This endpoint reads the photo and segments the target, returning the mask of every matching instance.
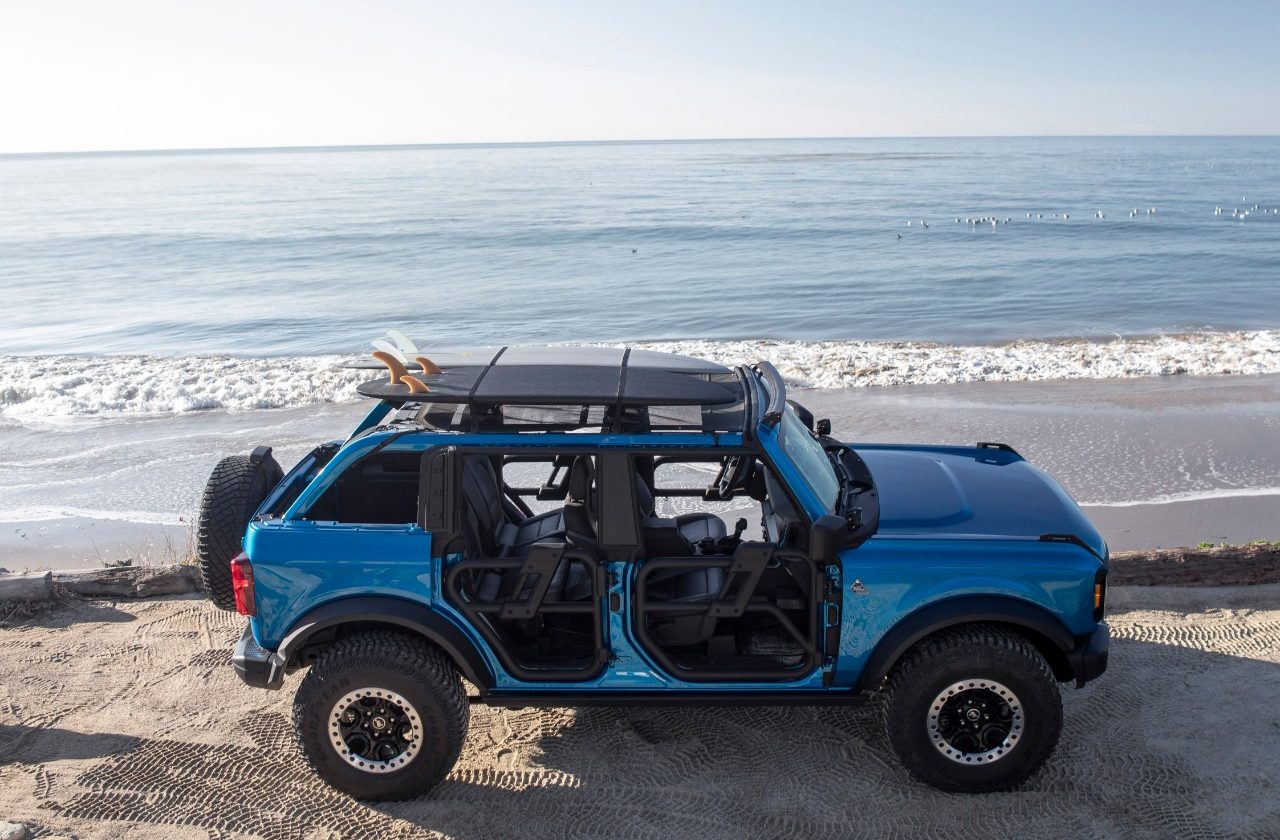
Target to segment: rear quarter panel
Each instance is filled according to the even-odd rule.
[[[431,559],[431,534],[414,525],[352,525],[305,521],[271,520],[250,523],[244,545],[253,565],[258,614],[251,622],[256,642],[263,647],[274,650],[295,621],[308,610],[343,597],[385,595],[430,606],[436,583],[435,565]]]

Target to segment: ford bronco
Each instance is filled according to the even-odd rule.
[[[768,362],[731,368],[687,357],[624,349],[508,347],[417,356],[404,345],[375,352],[387,373],[358,389],[377,403],[348,439],[319,445],[286,474],[266,447],[218,463],[202,499],[197,548],[208,593],[218,606],[250,617],[232,664],[248,685],[275,690],[298,673],[293,722],[301,754],[326,783],[359,799],[400,799],[424,794],[449,774],[463,746],[471,703],[517,707],[648,704],[840,704],[875,698],[881,704],[888,743],[914,777],[947,791],[980,792],[1012,788],[1033,775],[1056,747],[1063,721],[1058,682],[1087,683],[1107,667],[1109,633],[1103,618],[1108,558],[1106,545],[1066,492],[1007,445],[941,446],[844,443],[788,395],[782,378]]]

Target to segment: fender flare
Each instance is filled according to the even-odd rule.
[[[875,691],[902,655],[921,640],[948,627],[974,623],[996,623],[1012,625],[1025,631],[1049,661],[1049,665],[1060,680],[1078,676],[1075,658],[1071,654],[1077,646],[1077,640],[1063,623],[1050,612],[1033,603],[1009,597],[975,595],[950,598],[928,604],[900,619],[877,643],[861,672],[854,690]]]
[[[493,688],[496,682],[491,670],[475,644],[453,620],[423,604],[389,596],[355,596],[326,603],[309,611],[294,623],[279,645],[273,657],[273,680],[282,679],[285,667],[317,632],[345,624],[360,622],[394,625],[411,631],[426,638],[445,652],[465,678],[484,692]]]

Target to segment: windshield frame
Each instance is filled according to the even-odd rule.
[[[837,513],[844,491],[843,484],[835,464],[821,443],[816,439],[788,403],[783,409],[777,432],[778,445],[791,463],[811,494],[823,507],[825,514]]]

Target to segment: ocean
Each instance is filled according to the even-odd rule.
[[[344,432],[360,374],[340,367],[390,328],[402,329],[423,347],[518,343],[633,343],[731,361],[769,357],[797,387],[832,388],[1280,372],[1280,138],[993,138],[532,144],[0,156],[0,521],[12,524],[90,520],[177,525],[186,518],[212,461],[274,432],[294,445]],[[1254,466],[1205,486],[1280,487],[1280,470]],[[1097,497],[1113,501],[1151,492],[1116,485]]]

